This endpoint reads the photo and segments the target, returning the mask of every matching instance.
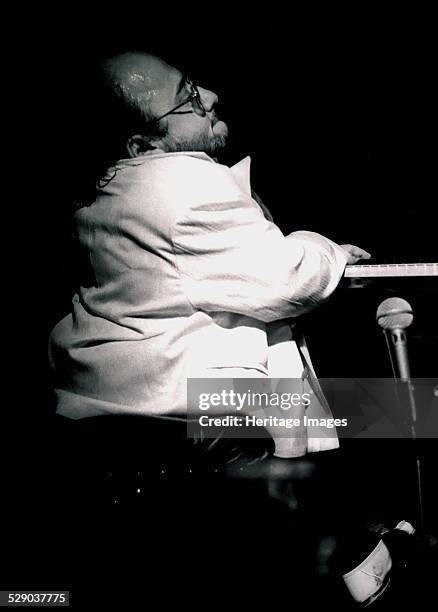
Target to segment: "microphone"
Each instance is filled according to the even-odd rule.
[[[397,362],[399,377],[402,381],[410,381],[410,373],[408,356],[407,351],[407,342],[404,330],[411,325],[413,318],[413,314],[411,306],[406,300],[396,297],[385,299],[379,306],[376,315],[377,323],[382,327],[387,338],[389,337],[394,348]]]
[[[413,320],[413,314],[411,306],[406,300],[396,297],[385,299],[379,306],[376,315],[377,323],[383,328],[389,347],[388,334],[390,338],[395,351],[400,381],[406,384],[408,395],[408,400],[411,412],[411,436],[413,441],[417,440],[416,424],[417,420],[417,412],[413,385],[410,378],[410,374],[405,329],[410,326]],[[422,485],[421,462],[417,447],[416,447],[416,484],[418,499],[418,506],[419,530],[422,537],[424,536],[424,519]]]

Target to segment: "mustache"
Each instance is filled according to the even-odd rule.
[[[209,113],[208,114],[210,119],[213,126],[219,121],[223,121],[227,121],[226,117],[225,120],[223,116],[227,114],[222,111],[226,109],[219,103],[216,103]]]

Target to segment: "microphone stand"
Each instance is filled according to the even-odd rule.
[[[421,458],[418,449],[417,424],[417,410],[415,398],[415,388],[411,380],[406,348],[407,341],[404,329],[398,327],[384,331],[387,342],[390,355],[394,378],[396,382],[401,381],[406,387],[411,420],[410,425],[411,438],[413,443],[416,465],[416,482],[418,501],[419,535],[422,540],[425,538],[424,519],[423,496]],[[397,378],[394,366],[392,362],[391,352],[388,340],[387,332],[391,334],[392,344],[395,349],[396,357],[399,373],[399,378]],[[399,404],[401,404],[398,392],[397,397]]]

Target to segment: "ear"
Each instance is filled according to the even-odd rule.
[[[134,158],[142,155],[149,151],[153,150],[158,148],[156,142],[155,144],[153,139],[144,135],[134,135],[129,138],[126,144],[127,151],[130,158]]]

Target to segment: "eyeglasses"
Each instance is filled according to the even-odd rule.
[[[150,123],[154,123],[158,122],[165,117],[169,115],[174,113],[180,108],[185,105],[190,101],[192,105],[193,112],[200,116],[204,117],[207,112],[202,102],[201,98],[200,93],[196,85],[189,79],[185,77],[185,84],[189,87],[191,91],[188,97],[182,102],[175,107],[165,113],[159,117],[149,122]]]

